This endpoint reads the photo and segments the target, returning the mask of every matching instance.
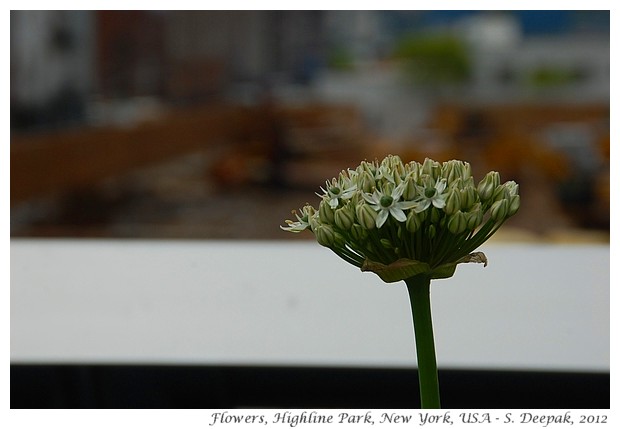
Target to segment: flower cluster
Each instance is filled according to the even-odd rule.
[[[326,182],[321,194],[321,200],[317,209],[307,203],[296,215],[296,221],[286,220],[287,226],[280,228],[291,232],[312,231],[320,244],[329,248],[346,261],[366,271],[374,271],[386,282],[399,281],[418,274],[426,274],[432,278],[452,277],[458,262],[487,262],[483,253],[471,253],[492,235],[506,219],[517,212],[520,202],[517,185],[513,180],[501,184],[498,172],[489,172],[479,183],[475,184],[469,163],[456,160],[440,163],[427,158],[423,163],[414,162],[403,163],[399,157],[390,155],[380,162],[362,162],[357,168],[342,171],[338,177]]]

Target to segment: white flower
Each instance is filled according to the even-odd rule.
[[[415,201],[415,205],[414,209],[417,214],[425,210],[432,205],[439,209],[443,209],[446,203],[447,192],[444,192],[447,184],[445,179],[440,179],[433,187],[428,180],[426,184],[427,185],[418,187],[418,197]]]
[[[296,216],[297,220],[296,222],[289,220],[285,220],[288,226],[286,227],[280,226],[281,229],[287,231],[291,232],[296,233],[302,232],[310,227],[310,218],[314,215],[315,211],[312,207],[308,205],[300,209],[302,214],[300,217],[294,209],[292,213]]]
[[[341,175],[341,180],[337,182],[334,178],[332,182],[326,181],[326,187],[325,189],[321,187],[321,189],[324,193],[324,195],[316,194],[326,199],[333,210],[338,207],[340,199],[350,199],[353,195],[357,189],[357,185],[350,180],[345,180]]]
[[[377,228],[380,228],[386,221],[390,213],[398,222],[404,222],[407,218],[404,211],[413,207],[417,204],[413,201],[399,201],[404,190],[404,186],[398,186],[390,194],[375,190],[373,194],[364,193],[363,197],[378,214],[376,221]]]

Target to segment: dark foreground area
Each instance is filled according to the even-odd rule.
[[[336,408],[340,409],[367,408],[397,409],[418,407],[419,399],[416,370],[403,369],[351,368],[196,366],[122,365],[30,365],[12,364],[11,369],[11,408],[228,408]],[[440,382],[442,394],[442,407],[456,409],[589,409],[610,409],[610,375],[606,373],[591,373],[465,370],[440,370]]]

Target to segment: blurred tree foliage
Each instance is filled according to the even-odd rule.
[[[354,61],[354,56],[345,46],[338,45],[331,48],[328,52],[327,61],[328,67],[334,70],[341,71],[350,71],[355,68]]]
[[[583,72],[574,68],[564,67],[542,66],[530,71],[526,81],[533,87],[541,89],[543,88],[558,87],[573,84],[583,79]]]
[[[469,80],[471,69],[471,61],[468,50],[463,41],[451,35],[411,35],[404,37],[396,43],[395,58],[402,61],[406,75],[415,83],[431,85],[442,84],[459,84]]]

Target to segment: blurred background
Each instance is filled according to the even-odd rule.
[[[500,234],[512,240],[609,241],[609,187],[610,19],[608,11],[11,11],[11,236],[16,237],[71,237],[277,239],[312,238],[282,233],[278,227],[292,210],[308,202],[316,204],[318,187],[341,170],[389,154],[399,154],[405,161],[429,157],[441,161],[456,158],[470,161],[477,181],[489,170],[499,170],[503,181],[512,179],[521,184],[522,208]]]
[[[470,162],[478,180],[489,169],[521,184],[523,208],[510,224],[522,237],[553,239],[566,236],[608,240],[609,222],[609,112],[610,58],[609,11],[11,11],[11,236],[210,238],[291,238],[277,228],[293,209],[312,199],[319,186],[345,168],[391,153],[408,160],[461,158]]]

